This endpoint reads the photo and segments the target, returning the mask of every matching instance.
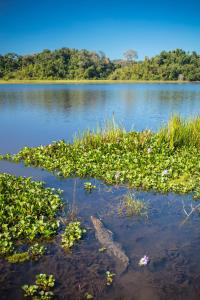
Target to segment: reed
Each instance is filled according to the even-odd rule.
[[[177,115],[173,115],[170,119],[166,127],[163,128],[159,131],[158,136],[158,141],[161,145],[164,142],[169,144],[169,147],[172,149],[179,147],[184,147],[182,146],[190,147],[188,146],[200,147],[200,117],[198,116],[192,119],[185,120],[181,118],[181,117]]]
[[[97,146],[102,144],[103,143],[115,143],[120,141],[127,133],[125,129],[121,126],[118,125],[115,121],[114,116],[112,119],[105,122],[105,126],[103,128],[99,126],[97,126],[96,130],[91,131],[90,129],[86,131],[82,134],[78,134],[78,135],[74,137],[74,145],[75,145],[79,146],[80,144],[90,146],[97,147]]]

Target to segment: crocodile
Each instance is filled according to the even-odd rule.
[[[113,257],[115,260],[118,274],[121,274],[126,271],[127,268],[129,264],[129,259],[128,257],[122,249],[120,244],[114,241],[113,238],[113,234],[110,230],[106,229],[101,221],[97,218],[93,216],[91,216],[91,220],[95,229],[96,237],[99,242],[106,250],[109,256]]]

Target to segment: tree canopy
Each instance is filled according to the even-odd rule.
[[[67,48],[62,48],[58,50],[52,51],[47,49],[38,54],[28,55],[21,56],[13,53],[9,53],[3,56],[0,56],[0,77],[7,79],[79,79],[97,79],[102,78],[104,79],[108,77],[114,69],[114,66],[108,58],[102,52],[98,53],[85,50],[79,50]]]
[[[180,49],[175,49],[177,50],[167,52],[163,51],[158,55],[157,55],[152,58],[145,57],[144,61],[137,62],[131,65],[124,65],[122,64],[110,75],[110,79],[133,80],[179,80],[200,81],[200,56],[196,52],[188,53]]]
[[[125,59],[112,61],[101,51],[98,53],[93,51],[72,49],[68,48],[62,48],[52,51],[46,49],[39,53],[30,55],[19,55],[15,53],[9,53],[4,55],[0,55],[0,78],[5,79],[68,79],[72,80],[89,79],[138,80],[179,80],[200,81],[200,55],[195,52],[190,53],[186,52],[181,49],[177,49],[172,51],[163,51],[158,55],[151,58],[146,57],[143,61],[133,61],[137,56],[137,52],[132,50],[125,52]]]

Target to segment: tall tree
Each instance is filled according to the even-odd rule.
[[[126,61],[128,62],[132,62],[138,58],[138,56],[137,51],[133,50],[134,49],[130,49],[126,51],[123,55]]]

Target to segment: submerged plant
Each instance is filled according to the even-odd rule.
[[[86,233],[86,230],[82,228],[81,227],[81,223],[78,221],[74,221],[76,222],[70,222],[66,227],[63,234],[62,233],[61,239],[61,243],[62,247],[66,250],[68,250],[72,247],[74,246],[75,242],[76,242],[81,239],[84,233]]]
[[[133,195],[130,193],[128,193],[128,194],[124,196],[120,203],[118,210],[119,215],[124,216],[131,217],[135,215],[137,216],[146,215],[147,211],[147,207],[145,203],[142,201],[135,199],[134,195]]]

